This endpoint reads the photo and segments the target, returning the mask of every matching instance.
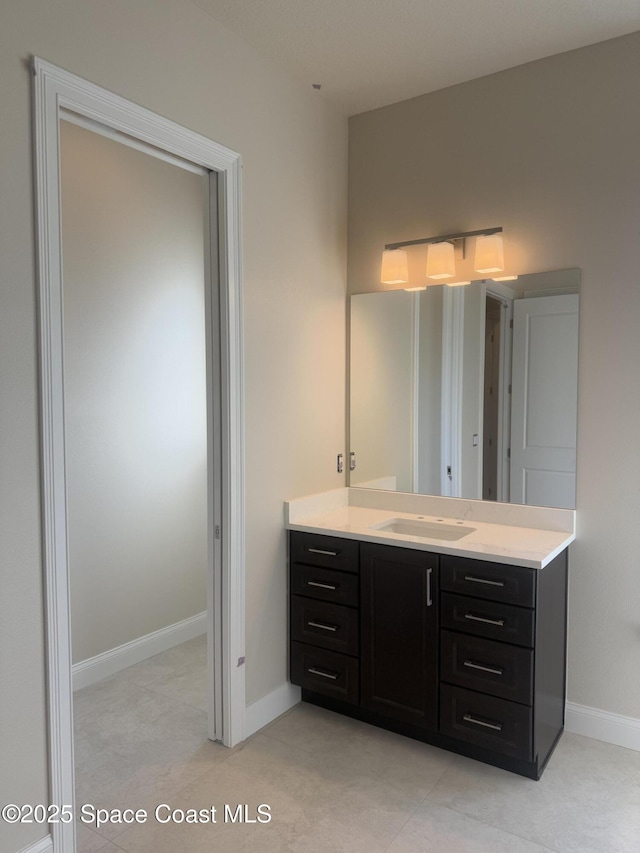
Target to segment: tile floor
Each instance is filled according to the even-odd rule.
[[[78,853],[272,853],[330,853],[334,851],[414,853],[640,853],[640,753],[565,733],[541,781],[533,782],[309,705],[301,704],[234,750],[207,741],[204,696],[206,650],[200,637],[75,693],[77,809],[84,803],[107,809],[142,808],[150,814],[147,823],[130,826],[109,823],[98,830],[78,821]],[[161,802],[176,810],[217,808],[216,823],[157,823],[152,813]],[[256,818],[258,804],[270,805],[271,822],[265,824],[224,822],[224,805],[248,804],[248,817]]]

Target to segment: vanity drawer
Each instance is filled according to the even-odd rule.
[[[443,628],[466,632],[474,635],[532,648],[534,644],[535,610],[525,608],[449,593],[443,593],[441,600],[441,624]]]
[[[525,704],[531,704],[533,697],[533,650],[443,630],[441,634],[441,665],[440,674],[441,680],[464,687]]]
[[[291,607],[291,620],[292,638],[297,641],[350,655],[357,656],[359,651],[359,630],[358,611],[348,607],[293,595]]]
[[[354,607],[358,607],[359,595],[359,579],[356,574],[298,564],[291,564],[291,592],[295,594]]]
[[[440,733],[511,757],[528,761],[532,760],[532,723],[533,711],[530,707],[443,684],[440,691]]]
[[[535,590],[536,570],[522,567],[506,565],[484,561],[442,555],[441,560],[441,589],[475,597],[528,607],[535,607]]]
[[[359,542],[336,537],[331,537],[319,534],[311,534],[292,531],[290,542],[290,556],[291,562],[336,569],[343,571],[358,573],[359,569]]]
[[[357,659],[297,642],[291,644],[291,681],[303,688],[354,704],[359,704],[359,663]]]

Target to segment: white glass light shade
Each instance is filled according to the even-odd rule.
[[[454,287],[470,285],[472,281],[460,281],[452,282],[446,281],[448,282],[444,282],[445,285],[450,287]]]
[[[455,268],[454,247],[452,243],[448,242],[441,242],[439,243],[433,243],[428,246],[427,257],[426,276],[435,280],[455,277]]]
[[[504,271],[504,261],[503,242],[501,234],[491,234],[493,235],[478,236],[476,239],[475,254],[475,271],[482,273],[490,273]]]
[[[407,253],[404,249],[383,250],[381,270],[381,283],[396,284],[407,283],[409,279],[408,272],[408,266]]]
[[[405,293],[406,292],[414,292],[423,291],[427,289],[426,285],[422,286],[417,286],[408,288],[404,288]]]

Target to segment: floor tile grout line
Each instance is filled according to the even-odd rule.
[[[451,756],[448,764],[443,768],[441,773],[432,783],[430,788],[413,808],[403,823],[384,850],[388,850],[395,840],[402,832],[439,782],[452,765],[455,757]],[[280,738],[269,734],[269,729],[278,721],[268,724],[261,732],[267,738],[287,747],[293,746]],[[297,744],[295,748],[307,754],[312,754],[315,750],[308,750],[303,747],[298,747]],[[392,732],[389,734],[396,734]]]
[[[551,848],[546,845],[539,842],[534,839],[506,829],[472,815],[466,813],[449,805],[445,805],[441,803],[432,802],[432,805],[444,808],[454,813],[471,820],[519,839],[538,846],[543,850],[549,853],[564,853],[556,848]],[[429,795],[428,796],[424,799],[428,799]]]
[[[398,837],[404,830],[416,814],[418,810],[424,803],[435,786],[448,767],[443,770],[443,774],[435,781],[430,789],[415,807],[402,826],[394,836],[387,846],[383,850],[388,851]]]
[[[441,780],[446,772],[450,769],[454,762],[456,756],[449,754],[449,758],[448,762],[441,773],[433,783],[416,808],[418,808],[431,793]],[[255,733],[255,735],[261,734],[273,741],[287,747],[292,745],[287,741],[269,734],[268,731],[272,724],[268,724],[270,725]],[[316,750],[299,747],[296,743],[295,747],[307,754],[312,755]],[[424,743],[423,745],[430,748],[436,748],[430,744]],[[443,750],[439,750],[445,757],[447,753]],[[397,734],[397,733],[389,731],[389,734]],[[425,761],[428,761],[428,757],[425,756]],[[398,735],[400,738],[405,736]],[[415,743],[419,743],[417,740]]]
[[[446,774],[450,772],[459,762],[459,756],[455,754],[451,754],[451,759],[445,770],[441,775],[435,784],[428,793],[425,798],[426,799],[430,798],[433,794],[438,786],[443,780]]]
[[[389,850],[398,837],[404,830],[410,822],[414,816],[421,803],[416,806],[416,807],[407,818],[388,844],[384,848],[383,853]]]
[[[444,778],[445,775],[451,770],[468,760],[468,759],[453,754],[451,762],[447,768],[426,796],[424,800],[430,800],[432,805],[446,808],[453,812],[471,820],[475,820],[479,823],[514,836],[530,843],[536,844],[544,850],[550,853],[563,853],[555,848],[551,848],[533,839],[505,829],[492,823],[473,816],[451,806],[436,802],[431,799],[437,788]]]
[[[223,757],[215,761],[196,777],[173,793],[171,794],[166,794],[167,798],[177,798],[185,791],[194,785],[195,785],[205,776],[220,765],[226,763],[236,752],[233,750]]]
[[[127,853],[129,852],[125,848],[120,845],[115,841],[111,841],[111,844],[119,850],[124,852],[122,853]],[[97,853],[100,853],[100,850],[98,850]]]

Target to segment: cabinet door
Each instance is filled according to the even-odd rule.
[[[361,705],[368,709],[405,722],[436,729],[438,709],[438,679],[437,658],[438,620],[437,615],[438,557],[430,553],[387,546],[364,543],[361,547]]]

